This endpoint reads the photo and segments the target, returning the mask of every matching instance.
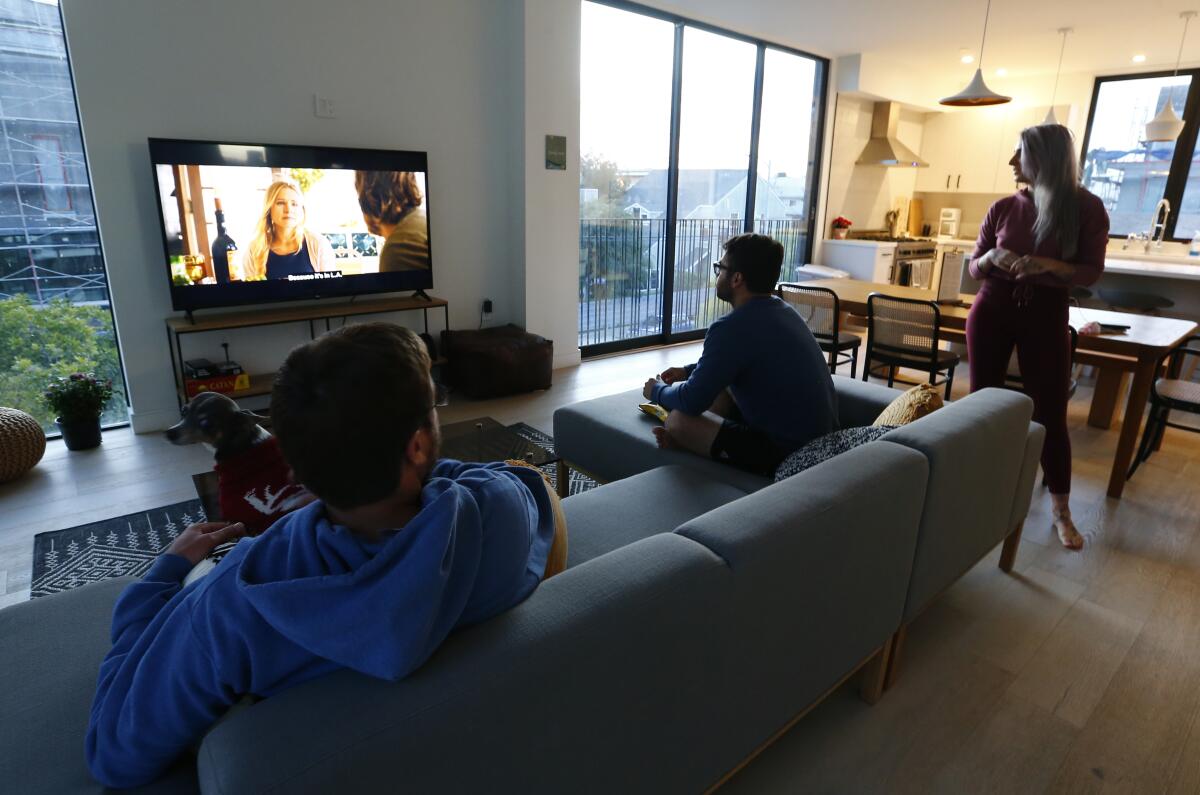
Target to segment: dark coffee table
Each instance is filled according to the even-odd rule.
[[[441,426],[441,456],[464,461],[481,462],[501,461],[511,459],[523,460],[540,467],[560,460],[555,454],[516,433],[490,417],[484,417]]]

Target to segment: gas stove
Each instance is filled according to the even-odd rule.
[[[899,285],[929,288],[932,283],[937,244],[933,238],[915,238],[892,235],[885,230],[863,230],[850,234],[850,238],[857,241],[871,243],[878,243],[889,247],[894,245],[891,255],[891,261],[885,271],[876,267],[868,278],[874,281],[886,281]]]

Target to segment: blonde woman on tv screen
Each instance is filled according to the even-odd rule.
[[[306,212],[303,194],[297,185],[288,181],[276,181],[267,188],[262,209],[257,222],[255,235],[248,247],[243,262],[243,274],[246,281],[282,279],[292,276],[338,269],[333,248],[323,236],[306,228]]]

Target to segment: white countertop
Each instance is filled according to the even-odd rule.
[[[825,238],[824,244],[867,247],[868,246],[877,248],[884,247],[895,248],[898,244],[895,242],[854,239],[843,239]]]
[[[1110,252],[1106,257],[1105,272],[1149,277],[1200,281],[1200,258],[1191,258],[1191,263],[1175,256],[1169,259],[1160,256],[1154,259],[1129,257],[1126,251],[1115,254]]]

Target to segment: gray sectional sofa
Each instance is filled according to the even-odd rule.
[[[569,567],[512,610],[486,623],[455,633],[421,670],[394,685],[341,671],[232,713],[206,735],[195,758],[184,759],[151,792],[698,792],[715,785],[843,680],[865,666],[865,695],[878,696],[897,632],[929,599],[1012,531],[1013,516],[1023,513],[1034,478],[1024,470],[1041,440],[1026,397],[985,390],[882,440],[860,447],[778,484],[747,481],[697,459],[670,463],[628,448],[620,415],[590,442],[619,447],[591,459],[572,421],[592,422],[597,400],[562,410],[555,420],[572,458],[621,467],[612,483],[564,501],[570,532]],[[0,611],[0,781],[20,792],[97,792],[83,762],[82,739],[97,666],[108,647],[107,628],[112,605],[124,582],[110,581]],[[842,421],[870,421],[894,393],[838,378]],[[951,512],[967,509],[979,522],[951,521]],[[637,419],[636,400],[623,408]],[[631,459],[647,464],[630,472]]]

